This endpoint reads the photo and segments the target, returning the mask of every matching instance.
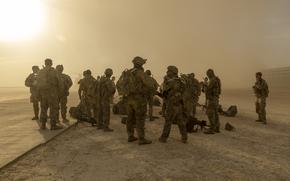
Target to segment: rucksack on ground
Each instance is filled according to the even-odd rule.
[[[237,116],[235,115],[238,113],[237,106],[233,105],[229,107],[227,111],[224,112],[226,116],[231,117]]]

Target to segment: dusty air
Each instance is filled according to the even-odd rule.
[[[165,0],[122,0],[118,1],[106,0],[89,0],[79,1],[57,0],[0,0],[0,118],[0,181],[25,180],[80,180],[88,181],[99,180],[110,181],[145,180],[168,181],[207,180],[211,181],[238,180],[290,180],[290,144],[290,98],[290,53],[289,49],[290,25],[290,1],[252,0],[193,0],[189,1]]]

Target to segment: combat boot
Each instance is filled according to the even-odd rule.
[[[153,142],[149,140],[148,140],[144,138],[139,140],[139,145],[151,144]]]
[[[46,124],[47,123],[43,122],[42,121],[40,129],[41,128],[43,130],[47,129]]]
[[[33,117],[32,120],[39,120],[39,118],[37,117]]]
[[[216,133],[220,133],[220,128],[216,128],[215,131]]]
[[[261,122],[263,121],[259,119],[257,120],[255,121],[257,122]]]
[[[159,142],[164,143],[168,142],[167,141],[167,139],[163,137],[160,137],[159,140]]]
[[[51,130],[56,130],[63,129],[63,126],[59,125],[54,124],[56,125],[51,125],[50,131]]]
[[[204,134],[215,134],[215,131],[211,130],[213,129],[209,129],[205,131],[204,130]]]
[[[138,138],[134,136],[130,136],[128,139],[128,142],[133,142],[138,140]]]
[[[113,132],[114,130],[108,127],[107,127],[103,129],[105,133],[106,132]]]

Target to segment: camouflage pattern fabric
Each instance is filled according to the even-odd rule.
[[[183,96],[182,96],[184,89],[184,85],[180,79],[180,78],[176,77],[165,81],[164,84],[164,91],[168,91],[167,94],[165,101],[166,106],[165,111],[165,122],[161,138],[166,140],[169,136],[171,130],[171,126],[174,120],[177,124],[183,141],[186,141],[187,139],[186,123],[183,114],[184,109],[183,104]]]
[[[254,92],[256,96],[257,100],[256,101],[256,112],[258,115],[259,121],[266,123],[266,98],[268,97],[269,91],[267,83],[264,79],[260,79],[262,80],[256,81],[256,82],[253,88],[254,88]]]
[[[30,89],[31,96],[30,97],[30,101],[33,105],[33,107],[35,118],[38,118],[39,116],[39,104],[40,96],[39,91],[37,87],[37,74],[33,73],[32,73],[26,78],[25,82],[25,86],[29,87]]]
[[[41,122],[46,123],[47,121],[47,115],[48,107],[50,110],[50,116],[51,124],[52,126],[56,125],[56,122],[58,118],[58,113],[59,109],[58,102],[58,90],[62,88],[61,80],[58,74],[54,68],[50,67],[44,67],[41,71],[46,71],[47,82],[48,84],[47,88],[41,89],[39,90],[40,94],[41,109],[40,120]]]
[[[218,113],[219,101],[220,89],[218,81],[216,77],[212,77],[214,78],[210,78],[209,81],[208,85],[206,89],[206,97],[207,101],[206,105],[207,111],[206,111],[210,124],[210,130],[214,132],[218,132],[220,127],[220,122]]]
[[[98,125],[100,125],[104,127],[104,128],[108,128],[110,123],[110,103],[112,98],[116,91],[116,87],[113,81],[108,77],[103,76],[100,80],[100,109],[101,119],[99,120]]]

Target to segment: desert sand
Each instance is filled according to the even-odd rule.
[[[161,133],[164,120],[163,118],[150,122],[146,121],[146,136],[154,141],[151,145],[140,146],[136,143],[127,143],[127,137],[125,127],[120,121],[120,117],[112,114],[111,126],[115,131],[111,133],[105,133],[84,123],[70,129],[52,141],[34,150],[13,164],[0,171],[0,181],[13,180],[67,180],[72,181],[83,180],[87,181],[98,180],[110,181],[131,180],[244,180],[290,180],[290,107],[289,92],[281,92],[271,93],[267,106],[269,124],[265,125],[255,122],[256,116],[253,103],[255,99],[251,91],[224,91],[220,102],[226,107],[233,104],[238,104],[239,112],[235,118],[220,117],[222,126],[228,121],[237,129],[232,132],[222,129],[220,134],[206,135],[201,132],[190,134],[188,144],[181,143],[177,127],[173,127],[168,143],[164,144],[157,142]],[[203,111],[198,110],[198,119],[206,119]],[[76,103],[76,97],[72,96],[70,101]],[[155,115],[161,109],[155,107]],[[21,109],[17,115],[21,115]]]

